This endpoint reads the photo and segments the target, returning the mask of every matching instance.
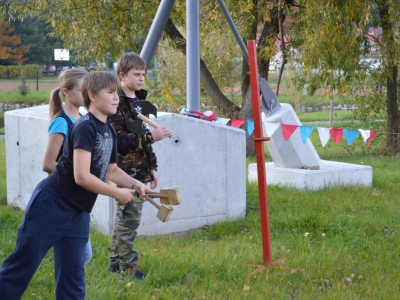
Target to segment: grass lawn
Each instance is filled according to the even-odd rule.
[[[21,94],[16,90],[14,90],[0,91],[0,102],[3,103],[10,103],[8,104],[16,103],[37,104],[48,103],[49,99],[50,93],[52,89],[47,88],[47,89],[32,90],[25,96],[21,96]]]
[[[95,231],[91,232],[93,258],[86,268],[87,299],[261,299],[400,299],[399,276],[400,255],[398,250],[400,246],[399,229],[400,160],[396,157],[387,157],[374,154],[380,143],[379,139],[368,148],[360,137],[352,146],[347,146],[343,140],[339,145],[331,141],[323,148],[315,130],[310,137],[322,159],[369,165],[373,167],[373,184],[372,188],[358,187],[335,187],[315,191],[289,189],[277,186],[268,186],[268,193],[273,261],[279,261],[275,265],[257,269],[263,260],[257,184],[247,184],[247,210],[245,219],[222,223],[196,230],[184,235],[164,235],[152,237],[138,237],[135,243],[140,253],[141,269],[148,275],[142,283],[128,278],[120,280],[118,275],[108,273],[107,269],[111,238]],[[23,218],[23,212],[6,205],[4,141],[0,141],[0,220],[1,227],[0,262],[14,249],[18,226]],[[54,299],[54,274],[52,253],[50,251],[36,273],[22,299]],[[246,163],[255,163],[255,158],[249,158]]]

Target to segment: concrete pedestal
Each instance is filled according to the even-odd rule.
[[[281,127],[270,136],[271,140],[266,142],[266,144],[271,155],[273,162],[266,163],[266,169],[267,185],[279,185],[291,188],[302,189],[319,189],[331,186],[348,186],[359,185],[368,187],[372,185],[372,167],[368,166],[321,160],[312,143],[308,138],[304,145],[300,134],[295,132],[287,141],[284,140]],[[282,103],[280,108],[267,118],[262,112],[262,121],[269,123],[289,124],[294,125],[302,125],[291,105]],[[258,181],[256,164],[250,164],[248,170],[248,182]],[[267,136],[266,131],[263,136]]]
[[[321,166],[319,170],[311,170],[287,168],[276,167],[273,162],[266,163],[266,169],[267,185],[278,185],[298,189],[308,189],[313,190],[322,189],[326,187],[349,186],[363,186],[368,187],[372,186],[372,179],[373,171],[372,167],[368,166],[345,163],[331,161],[321,160]],[[248,171],[248,182],[257,182],[257,164],[250,164]]]
[[[267,146],[274,162],[277,167],[290,168],[299,168],[316,170],[320,168],[321,161],[313,145],[309,139],[303,144],[299,133],[295,132],[287,141],[284,140],[281,128],[278,128],[267,143]],[[301,123],[291,105],[283,103],[281,105],[271,116],[267,117],[262,112],[262,122],[284,124],[301,126]]]
[[[174,210],[168,222],[163,223],[156,217],[157,209],[149,203],[145,203],[138,235],[168,234],[174,232],[181,232],[223,221],[236,219],[245,217],[246,205],[246,177],[245,134],[243,130],[219,124],[209,122],[177,114],[161,114],[156,121],[159,125],[171,128],[173,132],[173,138],[165,139],[154,144],[154,150],[158,158],[159,187],[155,191],[162,187],[176,187],[180,190],[182,202],[179,206],[173,206]],[[48,138],[47,129],[49,122],[49,109],[48,105],[5,112],[6,143],[7,203],[24,209],[25,208],[37,183],[48,175],[42,171],[41,165]],[[100,194],[91,214],[92,226],[105,234],[111,234],[114,222],[116,205],[114,199]]]

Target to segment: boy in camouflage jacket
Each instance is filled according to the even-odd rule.
[[[112,125],[116,132],[118,139],[117,143],[118,147],[118,166],[132,177],[144,183],[150,183],[150,188],[153,189],[158,185],[157,164],[157,158],[152,148],[152,144],[157,141],[172,136],[172,132],[168,128],[160,127],[150,132],[149,127],[144,122],[141,129],[137,130],[138,126],[130,126],[136,122],[140,122],[136,116],[136,112],[141,109],[134,103],[139,100],[145,100],[147,95],[147,91],[142,89],[145,77],[146,63],[137,53],[129,52],[121,56],[118,62],[117,73],[121,81],[121,89],[119,93],[120,100],[116,114],[108,116],[107,121]],[[134,242],[140,222],[143,204],[142,200],[135,198],[134,202],[124,205],[117,205],[117,209],[111,249],[109,272],[120,272],[121,276],[130,275],[137,279],[142,279],[146,276],[139,269],[138,252],[134,246]]]

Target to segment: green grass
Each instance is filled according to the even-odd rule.
[[[271,233],[272,260],[283,262],[263,269],[254,268],[263,263],[257,184],[247,184],[247,213],[245,219],[217,224],[182,235],[165,235],[153,237],[137,237],[136,244],[140,252],[142,270],[148,274],[143,283],[127,279],[120,281],[118,275],[107,273],[110,238],[95,231],[90,232],[94,254],[86,269],[87,299],[396,299],[400,298],[400,291],[398,282],[400,258],[399,218],[400,204],[398,196],[400,192],[399,157],[388,157],[373,154],[380,141],[367,148],[359,137],[351,148],[342,141],[339,145],[331,141],[323,148],[314,132],[311,138],[321,158],[326,159],[373,166],[373,188],[353,187],[326,188],[318,191],[289,189],[277,186],[268,186],[268,195]],[[0,261],[14,249],[17,230],[24,213],[5,205],[5,166],[4,141],[0,141],[1,160],[0,165],[1,198],[0,213],[1,234]],[[54,275],[52,254],[48,253],[22,299],[54,299]],[[253,163],[255,158],[249,158],[246,163]]]
[[[5,142],[4,140],[0,140],[0,206],[6,204],[7,202],[6,195],[6,166],[5,147]],[[0,222],[0,224],[4,224],[2,223]]]
[[[34,90],[31,90],[26,96],[22,96],[17,90],[14,90],[0,91],[0,102],[3,103],[7,103],[11,104],[13,103],[17,103],[36,104],[47,103],[49,100],[50,93],[52,89],[39,89],[38,91]]]

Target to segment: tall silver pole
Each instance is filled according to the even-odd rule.
[[[160,39],[164,30],[166,23],[171,12],[174,4],[175,0],[162,0],[159,6],[148,34],[147,36],[140,55],[146,62],[147,67],[149,67],[152,58],[158,45]]]
[[[187,77],[187,108],[191,110],[195,110],[200,111],[200,41],[199,26],[200,28],[199,19],[199,0],[186,0],[186,55]]]
[[[248,52],[247,48],[240,35],[234,23],[226,6],[223,0],[218,0],[218,2],[232,31],[243,53],[244,57],[248,64]]]

